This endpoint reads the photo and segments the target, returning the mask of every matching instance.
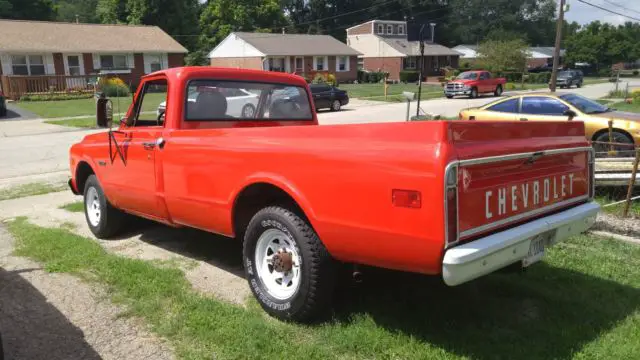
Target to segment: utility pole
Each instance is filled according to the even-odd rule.
[[[559,13],[557,23],[556,35],[554,52],[552,72],[551,76],[550,89],[551,93],[556,91],[557,69],[559,65],[559,59],[560,49],[564,19],[565,4],[566,0],[561,0],[560,3]]]
[[[420,113],[420,104],[421,98],[422,82],[424,63],[424,36],[423,32],[424,30],[425,24],[422,24],[419,34],[420,57],[420,62],[419,77],[418,81],[419,85],[418,90],[418,95],[416,109],[416,118],[419,119]]]

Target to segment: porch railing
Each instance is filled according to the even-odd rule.
[[[97,79],[96,75],[67,76],[61,75],[21,76],[23,75],[1,75],[0,79],[2,90],[7,98],[18,100],[25,94],[58,94],[76,92],[94,92]]]

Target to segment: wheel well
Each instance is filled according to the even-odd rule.
[[[235,202],[233,213],[233,225],[236,238],[241,238],[252,217],[261,209],[270,206],[281,206],[295,213],[308,222],[308,219],[299,205],[287,192],[274,185],[266,183],[256,183],[245,188],[238,196]]]
[[[633,137],[625,130],[617,128],[613,128],[612,131],[620,133],[624,135],[633,143],[634,143]],[[598,137],[604,133],[608,133],[608,127],[604,129],[599,130],[592,136],[592,141],[595,141]]]
[[[76,174],[75,179],[76,187],[79,193],[83,193],[85,184],[87,179],[90,175],[95,174],[95,173],[91,167],[87,162],[82,161],[78,165],[76,169]]]

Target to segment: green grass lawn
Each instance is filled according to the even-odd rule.
[[[83,201],[79,201],[70,203],[61,206],[58,208],[71,212],[84,212],[84,205]]]
[[[463,359],[497,360],[506,359],[636,359],[640,351],[640,246],[594,236],[577,236],[550,249],[545,261],[532,267],[526,273],[499,273],[453,288],[442,286],[437,280],[423,276],[378,270],[366,271],[363,285],[346,285],[336,296],[334,317],[326,322],[306,326],[280,322],[266,316],[252,299],[246,309],[197,293],[180,270],[146,261],[121,257],[108,253],[95,241],[76,235],[64,228],[52,229],[35,226],[22,219],[8,223],[8,229],[16,238],[16,254],[38,260],[47,271],[73,273],[104,285],[109,289],[113,300],[129,307],[127,314],[144,319],[155,333],[168,339],[181,359]]]
[[[640,113],[640,103],[635,103],[629,104],[625,102],[618,102],[616,103],[610,104],[609,107],[620,111]]]
[[[370,84],[341,84],[339,89],[346,90],[351,98],[363,98],[383,101],[385,100],[383,84]],[[406,91],[415,93],[417,98],[418,88],[417,84],[389,84],[386,101],[398,102],[396,101],[405,101],[401,94]],[[423,84],[422,89],[421,99],[426,99],[444,96],[443,89],[440,85],[427,85]]]
[[[97,128],[95,115],[90,117],[75,118],[56,120],[46,120],[45,123],[56,125],[72,127],[85,128]]]
[[[28,183],[26,184],[20,185],[0,190],[0,201],[30,196],[47,194],[48,193],[62,191],[68,188],[65,184],[34,183]]]
[[[93,97],[88,99],[61,100],[59,101],[30,101],[16,102],[15,105],[31,112],[35,113],[43,118],[51,118],[66,117],[94,115],[96,112],[96,103]],[[149,93],[145,98],[143,105],[143,111],[155,111],[160,103],[165,99],[166,93]],[[120,97],[118,98],[112,98],[114,117],[116,113],[126,113],[131,103],[132,97]]]

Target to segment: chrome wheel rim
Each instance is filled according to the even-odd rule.
[[[243,112],[242,116],[245,118],[252,118],[254,114],[255,109],[251,106],[246,106],[243,108]]]
[[[255,259],[257,274],[269,295],[279,300],[286,300],[292,297],[299,288],[301,280],[301,257],[293,239],[282,231],[277,229],[269,229],[260,236],[257,242],[255,250]]]
[[[101,218],[101,212],[100,201],[98,193],[95,187],[90,187],[87,192],[85,199],[85,210],[89,221],[92,226],[98,226]]]
[[[335,102],[334,100],[334,110],[338,111],[339,109],[340,111],[341,106],[340,102],[336,100]]]

